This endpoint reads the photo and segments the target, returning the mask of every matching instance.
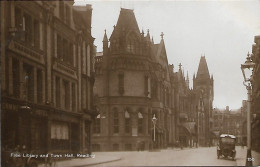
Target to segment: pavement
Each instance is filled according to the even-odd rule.
[[[176,165],[180,166],[187,165],[195,166],[193,165],[206,166],[210,165],[225,166],[245,166],[247,149],[246,148],[236,147],[237,153],[236,157],[236,161],[234,161],[223,159],[216,159],[216,148],[214,147],[209,148],[205,147],[200,147],[198,148],[182,148],[184,149],[176,148],[169,148],[160,150],[148,151],[143,151],[137,152],[139,151],[119,152],[99,152],[91,153],[95,156],[91,158],[76,158],[68,160],[60,161],[56,162],[56,167],[90,167],[88,166],[98,167],[102,166],[104,167],[108,164],[110,166],[129,166],[130,163],[134,166],[147,165],[151,166],[157,165],[161,166],[162,165]],[[260,166],[260,154],[252,150],[252,156],[254,159],[253,166]],[[40,165],[37,167],[45,167],[44,165]],[[160,159],[157,157],[160,156]]]
[[[237,166],[245,166],[246,163],[247,149],[245,146],[243,150],[241,147],[237,149],[236,148],[237,152],[236,158]],[[253,166],[260,166],[260,153],[256,152],[252,150],[252,162]]]

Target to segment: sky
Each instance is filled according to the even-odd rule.
[[[185,71],[185,77],[188,73],[190,80],[190,87],[192,87],[192,82],[193,74],[197,73],[200,57],[205,55],[209,71],[214,76],[214,96],[213,107],[222,108],[229,106],[231,110],[236,109],[241,107],[242,101],[247,99],[247,91],[243,83],[243,76],[240,68],[241,64],[245,62],[247,53],[252,53],[252,46],[254,43],[254,36],[260,35],[260,0],[240,1],[208,1],[204,0],[196,1],[177,1],[179,0],[171,1],[160,0],[146,1],[112,1],[108,0],[104,1],[98,0],[94,1],[76,0],[75,5],[91,4],[93,9],[92,18],[92,36],[96,38],[94,43],[97,47],[98,52],[102,51],[102,42],[105,28],[109,39],[113,29],[113,25],[116,25],[121,8],[133,9],[139,26],[140,31],[144,30],[145,34],[149,30],[154,39],[154,43],[159,43],[161,38],[160,35],[163,31],[167,55],[169,64],[173,64],[175,68],[175,73],[178,69],[178,64],[181,63]]]

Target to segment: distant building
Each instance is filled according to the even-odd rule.
[[[90,5],[82,7],[74,7],[72,1],[1,1],[1,8],[1,97],[1,134],[2,151],[14,151],[15,147],[25,145],[28,151],[38,151],[39,153],[56,152],[81,152],[90,153],[91,149],[90,134],[91,120],[94,110],[93,105],[93,90],[94,78],[93,74],[94,66],[95,47],[93,45],[94,39],[91,34],[91,25],[92,9]]]
[[[243,141],[243,127],[245,119],[242,114],[242,110],[241,109],[235,110],[230,110],[228,106],[227,105],[226,109],[222,109],[214,108],[213,113],[214,124],[213,127],[215,133],[218,138],[220,134],[231,134],[236,136],[237,138],[237,144],[244,144]]]

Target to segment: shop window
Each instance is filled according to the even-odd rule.
[[[130,133],[131,127],[131,122],[130,115],[127,110],[126,112],[125,110],[125,133]]]
[[[141,134],[143,133],[143,116],[141,112],[138,112],[138,133]]]
[[[92,144],[92,151],[94,152],[102,150],[100,148],[100,144]]]
[[[113,151],[119,151],[119,144],[113,144]]]
[[[132,151],[132,144],[125,144],[125,150],[128,151]]]

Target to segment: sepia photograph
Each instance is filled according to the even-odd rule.
[[[97,0],[0,0],[0,30],[1,108],[1,167],[86,167],[159,166],[260,166],[260,0]]]

